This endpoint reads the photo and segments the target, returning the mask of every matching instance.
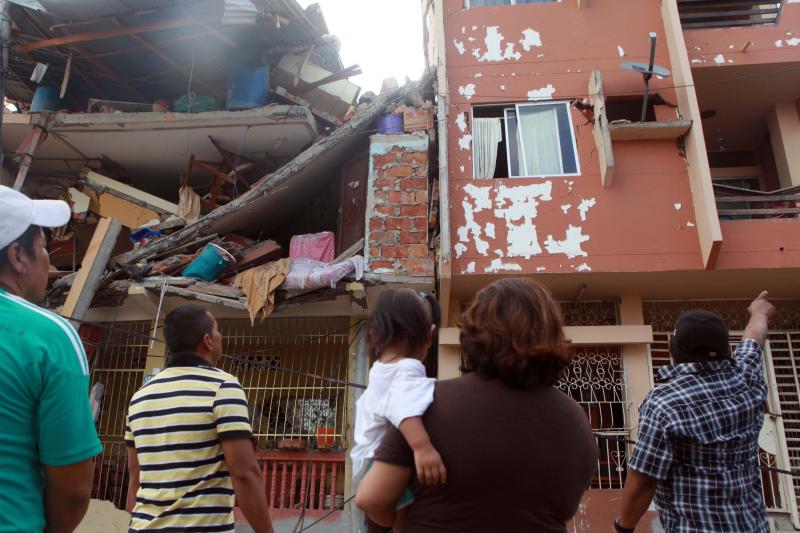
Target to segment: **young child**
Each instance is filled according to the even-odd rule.
[[[355,445],[351,452],[354,480],[359,481],[371,465],[374,453],[380,445],[387,430],[387,423],[397,427],[413,450],[417,475],[421,483],[432,485],[446,482],[446,471],[439,454],[433,446],[420,418],[432,402],[435,379],[427,378],[423,362],[431,345],[433,334],[440,321],[440,308],[432,296],[418,293],[410,289],[392,289],[381,294],[367,324],[367,338],[375,361],[369,374],[368,386],[357,402],[354,435]],[[398,510],[410,505],[414,499],[411,490],[407,489],[396,504]]]

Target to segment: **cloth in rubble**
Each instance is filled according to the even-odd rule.
[[[234,281],[234,287],[241,288],[246,295],[248,312],[251,320],[251,324],[255,323],[256,318],[266,319],[273,311],[275,306],[275,293],[277,289],[286,279],[293,263],[290,257],[255,267],[238,274]]]
[[[201,208],[201,197],[188,185],[182,185],[179,190],[178,216],[184,219],[187,225],[194,223],[199,219]]]
[[[333,232],[327,231],[319,233],[300,235],[296,235],[291,238],[290,245],[290,257],[293,259],[309,259],[325,263],[329,263],[334,260],[335,244],[335,236]]]
[[[292,261],[291,269],[282,288],[288,290],[314,290],[328,287],[335,288],[338,282],[354,271],[356,279],[360,280],[363,276],[363,256],[355,256],[335,264],[330,264],[310,259],[297,259]]]

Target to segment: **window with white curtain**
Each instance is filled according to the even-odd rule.
[[[570,106],[567,102],[543,102],[506,106],[473,107],[473,175],[475,179],[489,179],[497,177],[550,177],[579,175],[580,171]]]

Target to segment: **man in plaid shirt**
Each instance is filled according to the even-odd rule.
[[[749,306],[750,318],[741,343],[730,355],[728,330],[720,317],[707,311],[687,311],[678,318],[670,349],[674,364],[661,369],[658,374],[659,385],[648,394],[640,408],[639,434],[634,453],[630,459],[621,512],[614,525],[618,532],[632,532],[654,497],[660,520],[668,533],[697,532],[738,532],[767,533],[769,529],[761,488],[758,455],[758,436],[762,426],[767,397],[761,352],[768,331],[768,319],[775,311],[762,292]]]

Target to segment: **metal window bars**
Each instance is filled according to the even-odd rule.
[[[600,454],[597,474],[592,481],[592,489],[623,489],[627,464],[627,448],[624,439],[628,439],[629,431],[626,421],[629,405],[620,350],[618,346],[580,346],[575,349],[575,357],[557,387],[567,393],[580,404],[587,416],[594,432],[602,436],[597,438]]]

